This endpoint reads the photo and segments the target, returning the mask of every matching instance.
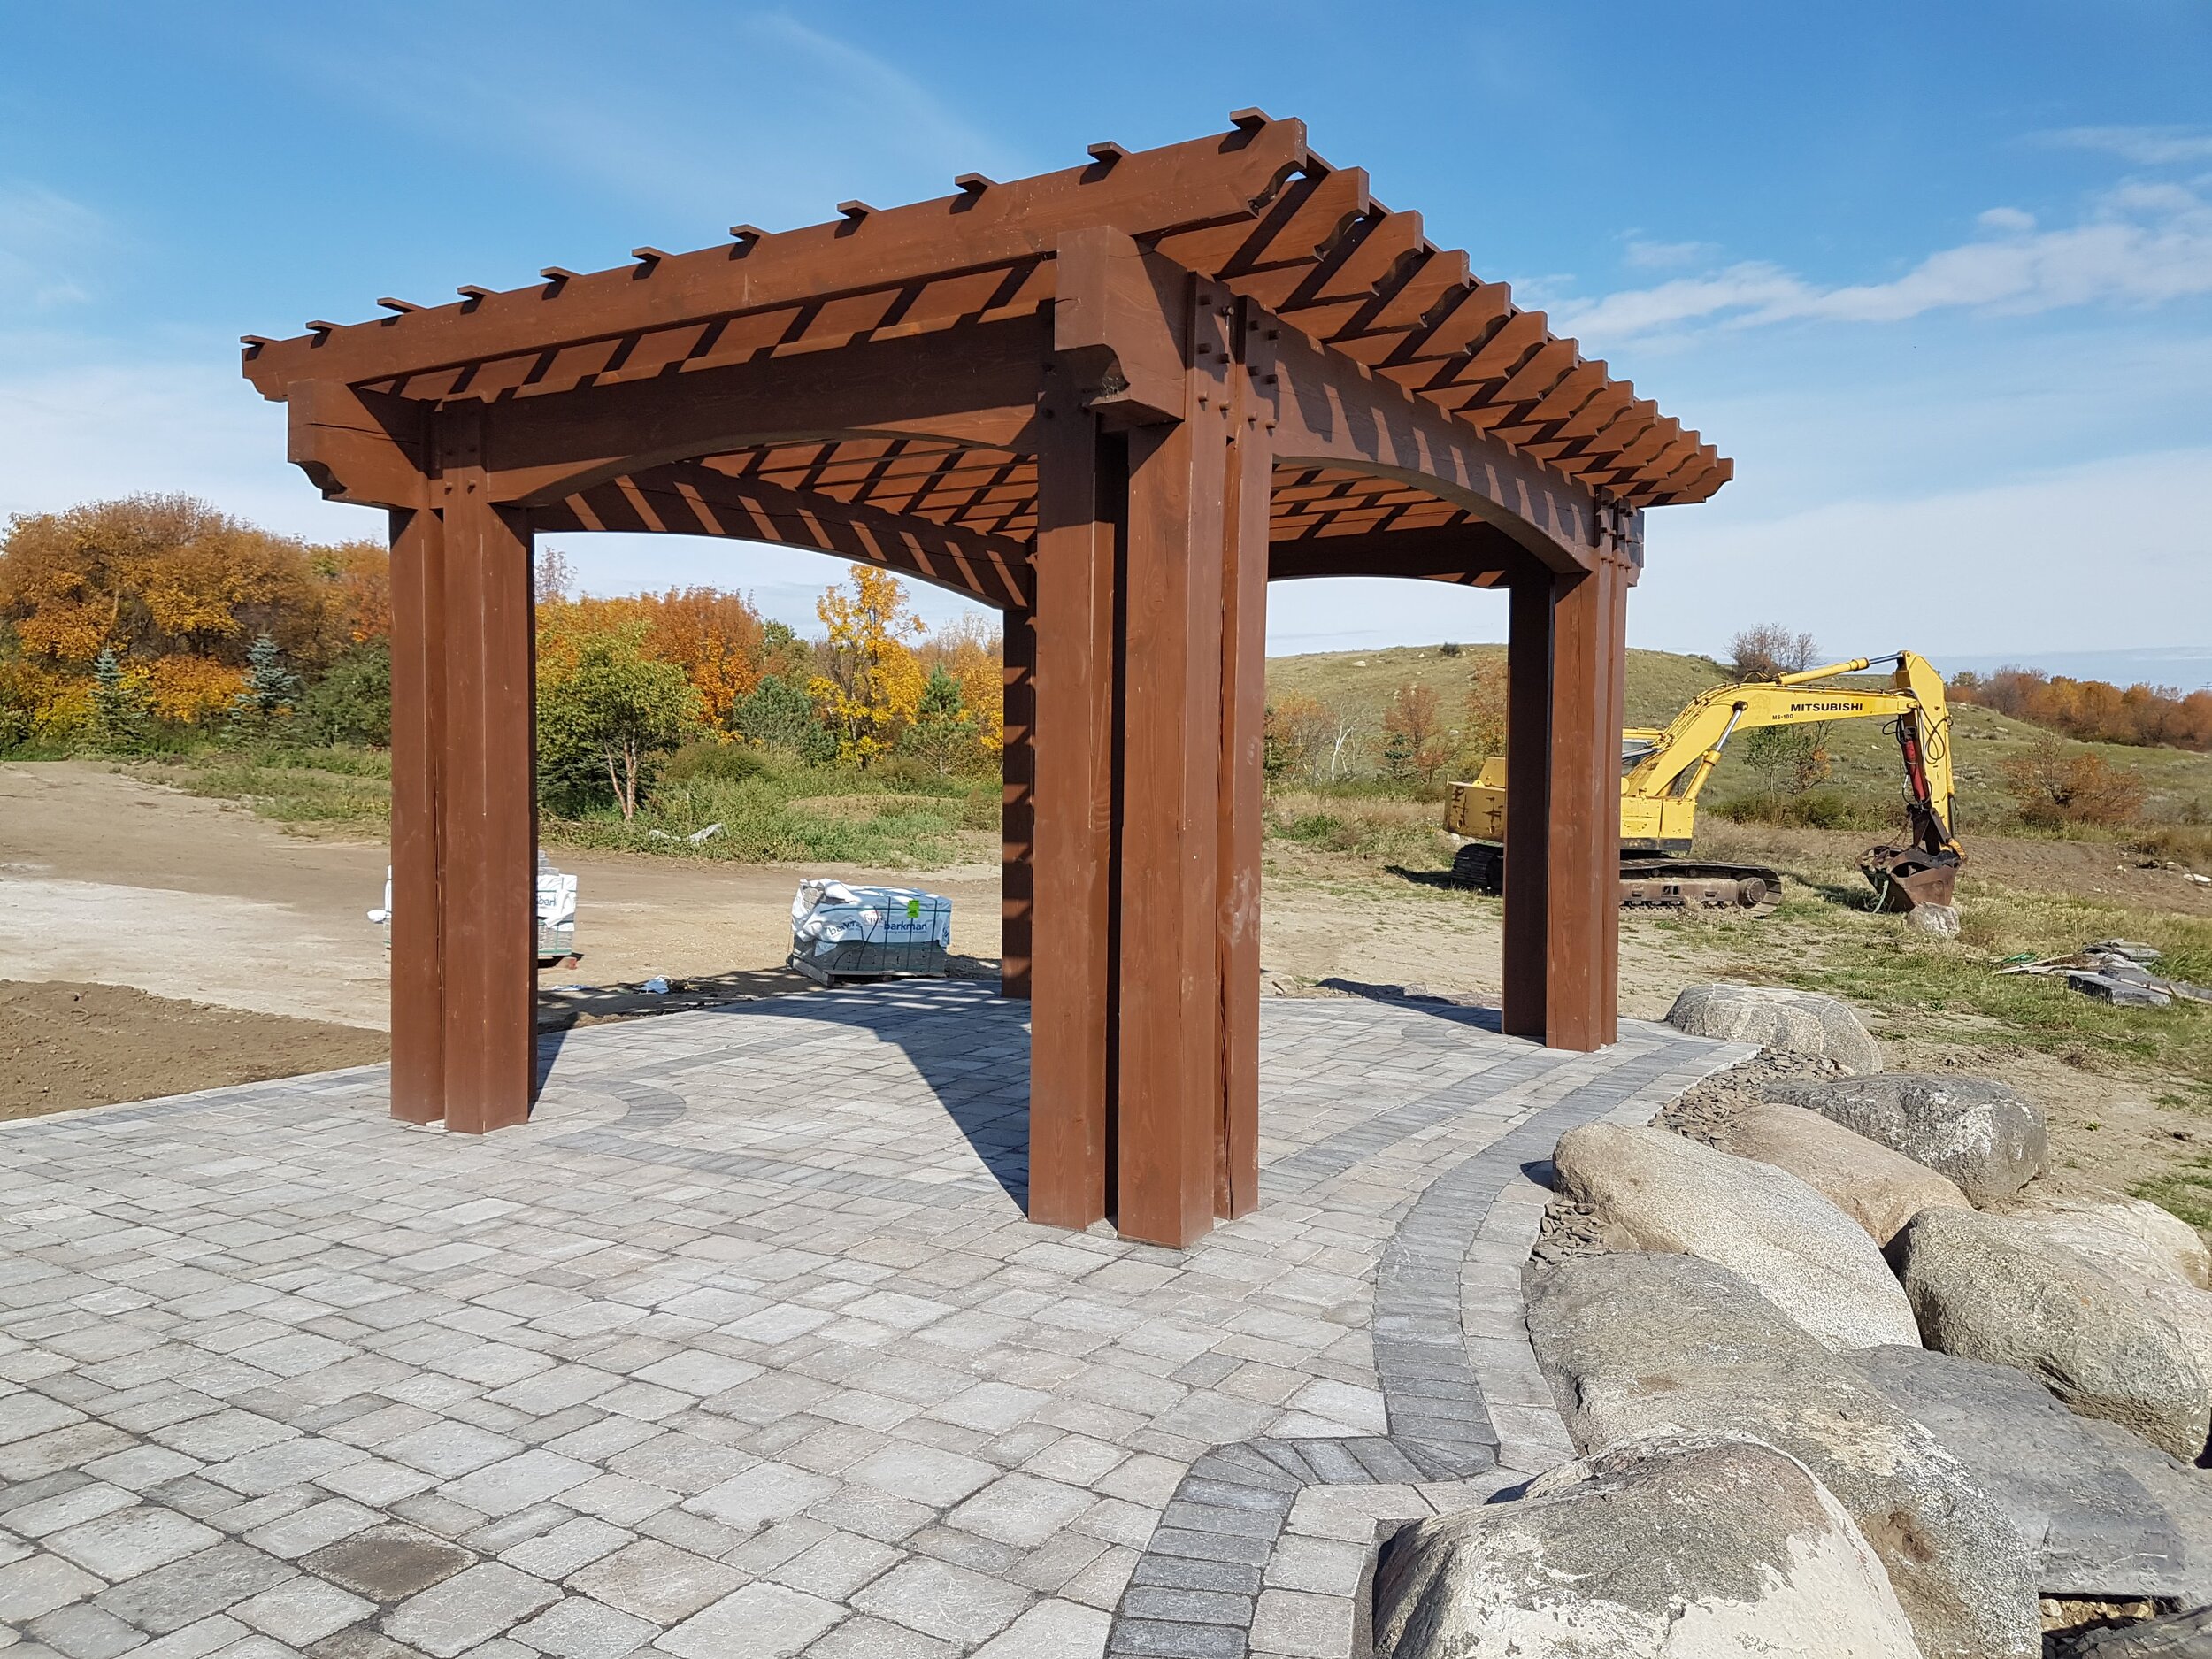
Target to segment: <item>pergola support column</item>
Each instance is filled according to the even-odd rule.
[[[1033,942],[1035,747],[1035,617],[1031,610],[1009,610],[1002,614],[1002,655],[1001,995],[1025,1001],[1030,997]]]
[[[392,1010],[395,1117],[477,1133],[526,1121],[534,1086],[534,647],[530,529],[523,511],[489,500],[478,423],[465,411],[438,418],[434,445],[438,473],[426,481],[426,506],[393,512],[394,634]]]
[[[1502,1020],[1504,1031],[1562,1048],[1587,1052],[1616,1041],[1617,1025],[1619,756],[1629,566],[1606,557],[1589,572],[1523,572],[1512,582],[1509,655],[1509,693]]]

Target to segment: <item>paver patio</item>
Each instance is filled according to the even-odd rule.
[[[1628,1021],[1616,1048],[1577,1056],[1497,1036],[1486,1012],[1435,1002],[1350,998],[1263,1004],[1263,1207],[1183,1253],[1033,1226],[1023,1218],[1026,1009],[967,985],[849,989],[569,1033],[530,1125],[473,1141],[393,1122],[381,1067],[0,1125],[0,1647],[88,1659],[315,1655],[316,1659],[610,1659],[639,1649],[695,1659],[785,1655],[1341,1655],[1353,1652],[1378,1525],[1475,1502],[1568,1454],[1521,1330],[1518,1274],[1546,1195],[1532,1174],[1563,1127],[1612,1113],[1638,1119],[1744,1050]]]

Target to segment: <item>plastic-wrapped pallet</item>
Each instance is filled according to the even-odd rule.
[[[849,884],[831,879],[813,879],[801,882],[792,910],[793,941],[789,964],[826,987],[837,978],[889,975],[942,976],[948,972],[952,906],[949,898],[915,889]]]
[[[556,871],[541,851],[538,856],[534,887],[536,965],[543,967],[581,957],[575,946],[579,878]],[[389,922],[393,903],[393,883],[388,865],[381,907],[367,911],[368,920],[381,926]],[[388,931],[384,941],[388,949],[390,942]]]

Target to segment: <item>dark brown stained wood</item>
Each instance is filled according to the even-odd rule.
[[[1554,818],[1551,797],[1553,641],[1553,572],[1517,572],[1510,585],[1509,614],[1506,863],[1504,874],[1502,1028],[1507,1034],[1544,1042],[1547,1033],[1548,965]]]
[[[443,811],[446,1121],[450,1131],[480,1133],[526,1121],[534,1081],[534,629],[530,534],[521,513],[488,500],[476,422],[463,410],[440,419],[439,439],[445,533],[446,758],[439,785]]]
[[[1227,419],[1221,626],[1221,746],[1217,801],[1216,891],[1220,1025],[1216,1057],[1217,1079],[1214,1214],[1230,1219],[1256,1210],[1258,1198],[1258,1076],[1266,586],[1270,578],[1269,494],[1272,471],[1266,434],[1274,403],[1257,381],[1270,372],[1271,355],[1258,318],[1240,307]]]
[[[418,1124],[439,1121],[446,1115],[441,825],[442,813],[441,775],[447,743],[444,691],[444,526],[439,515],[426,507],[391,513],[392,657],[391,914],[389,919],[393,1117]]]
[[[776,234],[738,225],[730,244],[685,254],[644,245],[611,272],[546,267],[544,282],[346,326],[319,321],[295,340],[245,337],[247,377],[288,408],[289,454],[326,496],[394,511],[394,1111],[469,1132],[522,1122],[532,1094],[532,534],[550,530],[698,535],[813,549],[943,587],[1005,615],[1002,990],[1032,1003],[1030,1215],[1075,1228],[1113,1216],[1128,1237],[1179,1246],[1256,1203],[1259,859],[1266,582],[1378,574],[1511,589],[1511,789],[1504,975],[1507,1029],[1578,1048],[1615,1035],[1617,776],[1626,594],[1642,564],[1643,509],[1709,497],[1733,465],[1425,234],[1421,216],[1376,202],[1366,174],[1312,154],[1301,125],[1245,111],[1225,133],[1148,152],[1094,145],[1089,165],[1006,184],[963,174],[956,196],[885,211],[849,200],[838,222]]]
[[[1039,528],[1035,565],[1035,787],[1033,824],[1033,925],[1054,942],[1031,963],[1030,1217],[1048,1225],[1079,1229],[1107,1217],[1110,1147],[1109,1067],[1115,1018],[1109,909],[1115,786],[1117,526],[1118,455],[1063,380],[1050,396],[1039,457]]]
[[[1279,384],[1275,451],[1285,463],[1342,465],[1409,482],[1418,480],[1432,494],[1495,524],[1553,567],[1584,568],[1594,555],[1594,498],[1585,488],[1489,438],[1285,327],[1277,342]],[[1356,420],[1345,415],[1352,407],[1361,411]]]
[[[1620,565],[1608,558],[1593,572],[1557,579],[1553,595],[1549,809],[1544,1043],[1549,1047],[1586,1051],[1603,1046],[1614,992],[1602,975],[1615,951],[1607,936],[1618,926],[1619,726],[1610,724],[1614,695],[1609,656],[1625,584]],[[1509,873],[1515,863],[1509,825]]]
[[[1606,634],[1599,657],[1607,680],[1601,695],[1606,708],[1602,729],[1610,742],[1617,743],[1624,726],[1627,599],[1634,573],[1622,559],[1609,554],[1599,572],[1607,584],[1608,615]],[[1598,1045],[1609,1045],[1618,1040],[1619,918],[1617,908],[1609,903],[1616,895],[1614,887],[1616,849],[1609,847],[1599,883],[1598,902],[1603,910],[1599,923],[1602,955],[1596,972],[1596,991],[1599,1005]],[[1618,764],[1616,758],[1603,789],[1605,815],[1618,811]]]
[[[1222,748],[1221,680],[1227,376],[1221,355],[1198,357],[1184,421],[1131,432],[1124,602],[1122,784],[1119,856],[1117,1225],[1123,1236],[1168,1246],[1187,1246],[1210,1228],[1215,1210],[1220,990],[1216,916],[1217,795]],[[1199,336],[1225,354],[1230,336],[1218,304],[1195,303]]]
[[[1288,120],[1126,156],[1111,165],[1075,168],[872,214],[856,229],[841,220],[754,238],[742,247],[672,255],[642,278],[630,266],[573,277],[553,299],[538,285],[332,331],[319,347],[305,336],[250,352],[247,376],[272,397],[302,379],[359,380],[647,330],[924,280],[948,271],[1007,265],[1049,253],[1061,230],[1101,224],[1154,234],[1177,227],[1250,219],[1308,157],[1302,122]]]
[[[1030,553],[1023,543],[841,503],[830,496],[791,490],[756,478],[739,478],[688,462],[604,481],[561,503],[531,511],[537,530],[645,531],[709,535],[807,548],[896,571],[1001,609],[1025,605],[1030,590]]]
[[[1001,994],[1008,997],[1026,1000],[1030,995],[1033,942],[1035,750],[1035,620],[1026,609],[1007,610],[1002,618],[1003,662],[1002,773],[1002,841]]]
[[[1040,371],[1050,348],[1047,322],[1030,316],[965,332],[873,342],[841,352],[838,373],[824,374],[820,359],[781,358],[679,377],[551,394],[492,407],[487,440],[499,500],[528,503],[555,501],[609,477],[671,462],[852,433],[930,435],[1000,449],[1030,449]]]

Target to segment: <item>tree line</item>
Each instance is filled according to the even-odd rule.
[[[0,753],[139,753],[245,741],[388,747],[390,734],[390,580],[388,551],[372,541],[320,545],[267,532],[188,495],[144,495],[12,518],[0,540]],[[761,615],[745,595],[703,586],[614,599],[578,594],[568,561],[549,547],[535,571],[539,771],[548,803],[558,810],[635,810],[661,757],[682,743],[702,740],[780,752],[799,764],[868,768],[893,757],[944,774],[994,766],[1002,737],[1001,639],[975,618],[931,631],[915,616],[904,585],[888,573],[861,566],[818,603],[819,641]]]
[[[1952,698],[1988,707],[2010,717],[2082,740],[2140,747],[2168,746],[2200,751],[2212,750],[2212,689],[2185,694],[2176,687],[2136,684],[2124,688],[2109,682],[2052,675],[2032,668],[2006,667],[1986,676],[1963,672],[1948,681]]]

